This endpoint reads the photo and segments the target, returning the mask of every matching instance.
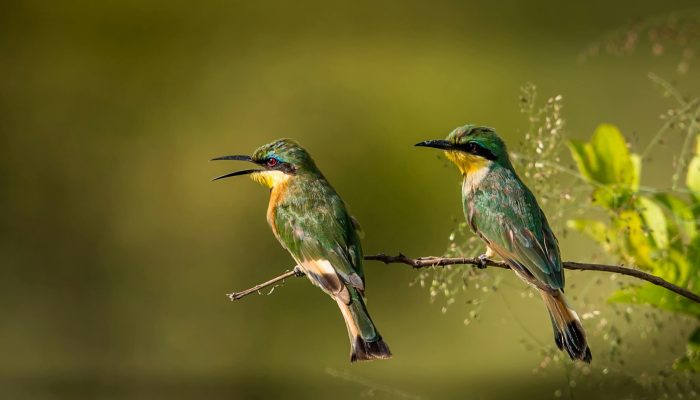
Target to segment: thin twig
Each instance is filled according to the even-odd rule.
[[[681,148],[681,152],[678,158],[676,169],[672,177],[672,191],[677,189],[678,180],[680,179],[680,175],[686,164],[687,159],[686,156],[687,151],[690,150],[690,144],[696,130],[695,128],[697,124],[697,120],[700,113],[700,107],[696,107],[695,111],[692,116],[689,122],[687,132],[684,141],[683,145]]]
[[[642,153],[641,156],[644,160],[648,156],[650,152],[653,148],[663,136],[664,132],[671,127],[674,122],[684,113],[687,111],[700,100],[699,98],[697,98],[687,103],[679,109],[675,110],[674,115],[670,116],[662,126],[655,134]]]
[[[471,258],[422,257],[415,259],[408,257],[401,253],[395,256],[382,254],[363,256],[366,261],[378,261],[388,265],[397,263],[409,265],[415,269],[453,265],[470,265],[478,267],[492,267],[506,269],[511,269],[505,262],[487,259]],[[697,303],[700,303],[700,295],[678,286],[652,274],[636,269],[616,265],[570,262],[562,262],[564,269],[584,271],[599,271],[619,274],[634,277],[664,288]],[[227,295],[233,300],[237,300],[261,289],[292,276],[304,276],[296,267],[294,271],[290,271],[271,280],[244,291]]]
[[[273,285],[290,277],[300,277],[305,275],[299,268],[295,266],[293,270],[285,272],[285,273],[272,279],[240,292],[234,292],[227,294],[227,295],[231,301],[238,300],[252,293],[257,292],[262,289],[269,286]]]
[[[673,85],[659,76],[652,72],[648,74],[648,78],[661,87],[678,102],[679,106],[685,106],[687,103],[683,97]]]

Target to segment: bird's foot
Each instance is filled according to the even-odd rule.
[[[293,269],[294,272],[296,277],[301,277],[305,275],[304,271],[303,271],[299,265],[296,265]]]
[[[481,255],[477,257],[478,262],[475,266],[480,269],[484,269],[487,268],[489,260],[489,254],[487,253]]]

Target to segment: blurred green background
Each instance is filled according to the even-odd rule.
[[[5,2],[0,7],[0,311],[0,393],[3,398],[338,398],[508,398],[512,397],[553,398],[570,385],[565,367],[533,376],[542,357],[519,343],[526,330],[551,347],[551,328],[539,299],[522,299],[524,285],[504,271],[488,270],[486,274],[504,274],[507,284],[486,303],[480,323],[464,326],[464,297],[442,315],[440,303],[431,304],[426,290],[409,286],[417,272],[398,265],[366,264],[368,307],[395,355],[392,361],[349,365],[346,332],[336,305],[305,280],[292,280],[269,296],[254,296],[233,304],[223,294],[263,281],[294,265],[274,239],[265,220],[268,192],[245,178],[209,183],[211,177],[234,170],[238,165],[206,162],[214,156],[249,152],[278,137],[294,137],[307,148],[365,228],[365,253],[402,251],[410,255],[441,255],[461,213],[458,174],[435,154],[411,148],[419,140],[443,137],[454,127],[469,122],[495,126],[513,147],[522,140],[526,120],[518,111],[519,86],[532,80],[543,96],[563,94],[569,133],[585,139],[600,122],[613,122],[643,145],[660,126],[658,117],[667,103],[646,77],[648,71],[675,77],[675,56],[651,57],[645,49],[627,57],[602,56],[582,63],[578,57],[588,44],[629,21],[694,6],[696,1],[636,2],[549,2],[434,1],[246,2],[198,1]],[[590,373],[574,394],[583,398],[644,397],[644,387],[626,375]],[[683,351],[685,337],[670,332],[655,338],[663,352],[630,356],[632,374],[655,373]],[[565,260],[589,261],[597,248],[579,234],[560,239]],[[658,151],[659,167],[644,172],[647,185],[668,185],[674,146]],[[596,310],[616,320],[604,299],[610,288],[597,285],[597,302],[577,304],[581,312]],[[590,272],[569,272],[570,294],[600,276]],[[680,80],[685,91],[697,90],[699,81],[692,71]],[[632,328],[624,340],[642,349],[646,344]],[[604,352],[605,342],[593,337],[592,352]]]

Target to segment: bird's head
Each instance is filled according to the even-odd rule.
[[[504,166],[511,166],[505,144],[493,128],[471,125],[466,125],[455,129],[448,135],[446,140],[430,140],[418,143],[416,146],[429,147],[440,149],[445,151],[446,156],[458,167],[462,174],[467,175],[489,167],[494,163]]]
[[[260,147],[254,152],[252,156],[244,155],[235,155],[218,157],[211,160],[232,160],[247,161],[258,165],[259,168],[237,171],[214,178],[213,180],[217,180],[229,177],[243,175],[250,175],[252,179],[272,189],[279,184],[283,183],[297,174],[309,172],[317,171],[315,164],[310,156],[301,146],[291,139],[280,139]]]

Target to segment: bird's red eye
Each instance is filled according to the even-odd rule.
[[[274,158],[270,158],[267,162],[267,166],[271,168],[272,167],[276,166],[278,164],[278,160]]]

